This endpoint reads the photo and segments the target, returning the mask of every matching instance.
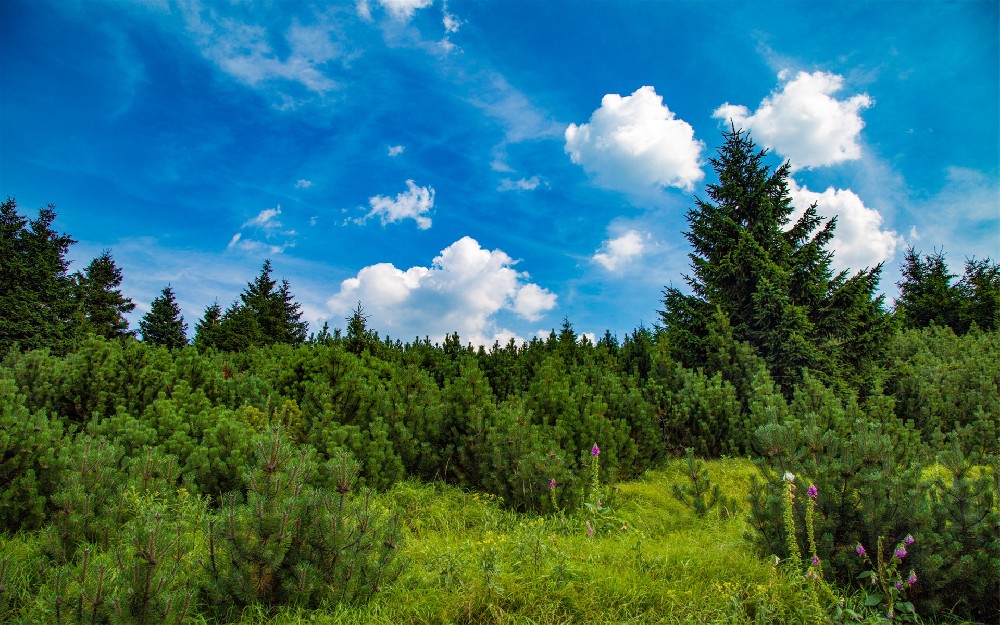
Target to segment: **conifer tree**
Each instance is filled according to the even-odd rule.
[[[300,305],[294,300],[287,280],[282,280],[280,286],[271,276],[272,270],[270,260],[265,260],[260,273],[255,280],[249,283],[240,297],[243,305],[254,317],[260,336],[250,344],[285,343],[295,345],[303,344],[307,336],[307,323],[301,320]]]
[[[5,351],[16,343],[26,350],[44,347],[52,347],[58,350],[67,349],[73,330],[71,323],[75,306],[72,296],[73,282],[67,271],[70,264],[65,258],[69,248],[75,241],[67,235],[58,233],[50,227],[57,216],[53,205],[40,209],[37,218],[30,221],[18,213],[16,199],[8,197],[0,206],[0,350]]]
[[[943,252],[936,250],[922,258],[913,247],[909,247],[905,254],[902,269],[903,280],[899,282],[900,296],[896,302],[895,316],[906,328],[924,328],[932,325],[947,326],[958,332],[960,323],[960,294],[952,282],[954,275],[949,272]]]
[[[763,161],[769,152],[757,148],[747,132],[733,128],[711,162],[718,175],[718,183],[707,185],[707,200],[698,198],[687,216],[690,229],[684,234],[694,248],[690,255],[692,274],[684,277],[692,292],[686,294],[676,287],[665,288],[661,320],[674,356],[689,368],[706,365],[710,328],[718,309],[728,320],[735,340],[750,344],[765,359],[773,376],[788,393],[807,368],[827,377],[848,379],[856,386],[862,386],[888,338],[889,320],[882,307],[882,297],[874,297],[882,266],[864,269],[849,277],[845,271],[834,275],[831,269],[832,252],[825,249],[835,233],[836,217],[824,223],[814,203],[795,223],[790,222],[794,209],[788,187],[789,162],[772,171]]]
[[[119,288],[123,279],[121,270],[117,267],[109,250],[105,250],[82,271],[75,275],[76,297],[82,322],[81,330],[99,335],[109,339],[133,335],[128,329],[129,324],[124,315],[134,310],[135,305],[130,298],[124,296]]]
[[[143,341],[151,344],[165,346],[169,348],[182,347],[187,345],[187,325],[184,320],[170,285],[166,285],[158,297],[153,300],[149,311],[141,320],[139,324]]]
[[[210,347],[218,347],[219,335],[223,311],[217,300],[216,301],[205,309],[202,319],[196,324],[195,329],[194,345],[200,349],[204,349]]]

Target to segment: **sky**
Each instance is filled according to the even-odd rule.
[[[685,214],[716,178],[710,162],[732,123],[769,150],[768,165],[792,164],[790,188],[797,211],[816,201],[820,215],[838,218],[833,267],[853,271],[884,262],[881,290],[892,304],[905,250],[942,251],[958,274],[966,257],[1000,258],[1000,3],[988,2],[759,2],[548,0],[350,0],[345,2],[156,0],[3,0],[0,11],[0,195],[15,197],[22,215],[54,203],[57,229],[77,239],[69,254],[76,271],[107,249],[125,274],[122,289],[138,306],[130,318],[133,328],[167,284],[174,290],[191,333],[208,304],[230,305],[270,258],[276,279],[287,279],[311,329],[342,328],[358,301],[382,338],[439,340],[452,331],[473,345],[544,336],[567,319],[579,334],[619,336],[657,322],[664,287],[683,286],[689,264]]]

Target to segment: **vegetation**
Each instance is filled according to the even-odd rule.
[[[287,281],[273,279],[270,261],[225,312],[217,302],[206,309],[191,344],[173,290],[168,285],[142,318],[138,341],[122,323],[131,301],[120,292],[121,274],[108,251],[73,276],[64,257],[72,239],[54,231],[51,206],[29,221],[9,198],[0,211],[0,620],[14,622],[99,623],[222,622],[778,622],[998,621],[1000,565],[1000,337],[996,325],[998,265],[972,259],[955,285],[940,254],[923,258],[909,250],[897,309],[889,312],[875,292],[880,267],[834,276],[826,248],[836,222],[821,224],[814,207],[791,225],[786,165],[771,172],[747,134],[733,129],[714,164],[720,180],[689,214],[692,259],[691,294],[667,288],[659,328],[639,328],[620,340],[609,332],[595,343],[577,334],[568,319],[545,339],[475,348],[453,333],[440,343],[383,339],[370,329],[361,302],[341,329],[309,335]]]

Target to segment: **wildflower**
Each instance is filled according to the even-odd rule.
[[[593,457],[597,457],[600,453],[600,449],[596,443],[592,446],[591,452],[591,456]]]
[[[895,588],[895,589],[900,590],[903,584],[903,582],[901,581],[897,581],[893,584]]]
[[[594,530],[592,526],[590,521],[586,521],[587,532],[588,536],[592,537],[594,534]]]
[[[911,534],[908,534],[904,539],[904,543],[907,545],[912,545],[915,541]]]
[[[817,566],[820,564],[820,560],[817,556],[813,556],[812,559],[812,564],[813,566]]]
[[[914,570],[911,570],[907,579],[907,583],[911,585],[917,583],[918,579],[916,574]]]
[[[900,545],[894,552],[894,557],[901,559],[906,558],[907,552],[904,546]]]
[[[818,495],[818,490],[815,484],[811,484],[807,491],[807,496],[812,499],[816,499]]]
[[[550,489],[554,489],[556,486],[556,481],[553,477],[551,480],[550,478],[549,487]]]
[[[858,543],[857,548],[856,546],[856,551],[859,556],[864,557],[866,553],[865,549],[864,548],[861,543]]]
[[[871,577],[871,585],[874,586],[876,585],[877,581],[877,576],[873,573]]]
[[[784,481],[793,483],[795,479],[795,478],[794,474],[790,472],[786,472],[783,476]]]
[[[894,618],[894,613],[892,609],[890,608],[887,612],[886,616],[890,620]]]

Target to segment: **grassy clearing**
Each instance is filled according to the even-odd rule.
[[[401,554],[410,564],[403,575],[367,606],[340,606],[330,613],[285,611],[271,618],[256,611],[243,614],[243,623],[710,623],[803,623],[819,621],[817,607],[798,581],[791,581],[770,561],[756,557],[744,537],[747,527],[742,515],[721,521],[713,514],[701,520],[670,495],[671,483],[684,479],[678,463],[646,475],[642,481],[621,484],[609,515],[540,516],[512,513],[489,495],[466,493],[444,486],[405,482],[385,495],[404,509],[408,535]],[[741,496],[754,466],[746,460],[727,460],[708,463],[711,478],[730,496]],[[588,534],[587,520],[595,532]]]

